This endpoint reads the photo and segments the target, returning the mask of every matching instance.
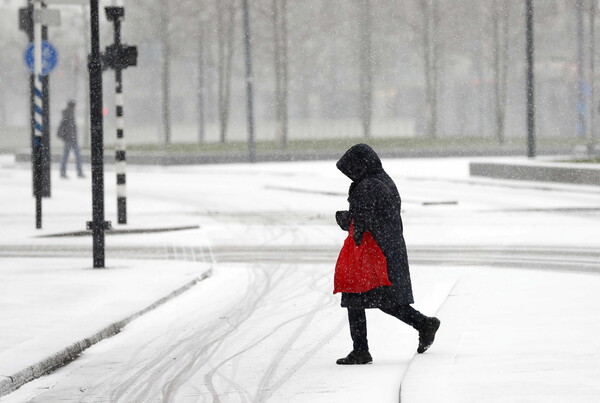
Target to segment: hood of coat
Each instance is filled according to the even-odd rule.
[[[360,143],[353,146],[348,150],[344,154],[336,164],[337,168],[354,182],[359,181],[369,175],[378,173],[383,171],[381,160],[377,154],[369,145]]]
[[[65,108],[62,112],[63,112],[63,115],[72,114],[74,114],[75,106],[76,105],[74,101],[69,101]]]

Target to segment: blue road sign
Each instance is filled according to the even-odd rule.
[[[42,41],[42,70],[41,75],[44,76],[48,74],[56,67],[58,60],[58,53],[55,47],[46,41]],[[26,49],[24,55],[24,60],[29,70],[34,74],[34,44],[30,43]]]

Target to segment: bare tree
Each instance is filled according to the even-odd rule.
[[[401,15],[399,16],[404,24],[421,37],[422,45],[423,66],[425,83],[425,110],[426,130],[429,137],[436,138],[438,129],[438,102],[439,46],[438,35],[439,19],[438,0],[418,0],[418,6],[421,16],[422,24],[416,24],[411,21],[407,20]]]
[[[493,28],[493,60],[494,82],[495,116],[495,124],[496,137],[500,145],[503,144],[505,139],[505,121],[506,117],[507,85],[508,57],[510,9],[507,0],[493,0],[492,20]]]
[[[203,143],[206,137],[205,133],[206,121],[206,80],[206,60],[208,52],[206,51],[207,35],[207,25],[209,18],[209,13],[206,9],[206,5],[204,1],[197,1],[196,6],[196,22],[198,25],[197,33],[198,53],[197,62],[198,66],[197,75],[197,97],[198,119],[198,142]]]
[[[595,124],[595,116],[596,112],[595,107],[595,43],[595,16],[597,9],[596,1],[591,1],[589,7],[589,15],[590,37],[589,45],[590,79],[590,133],[587,146],[588,155],[592,156],[595,152],[595,131],[596,133]]]
[[[235,25],[236,7],[232,0],[215,0],[217,9],[217,30],[218,52],[218,110],[220,126],[220,142],[225,144],[226,140],[230,111],[232,64],[234,49],[234,41]]]
[[[360,95],[359,110],[363,131],[363,135],[366,139],[371,137],[371,131],[373,88],[373,53],[372,48],[373,15],[371,0],[359,0],[359,30],[360,34],[359,53],[359,63],[360,67],[359,80],[359,87]]]
[[[162,64],[161,73],[162,115],[162,131],[165,144],[170,144],[171,140],[170,104],[170,61],[171,57],[170,36],[170,26],[169,5],[169,1],[160,1],[161,12],[159,17],[160,29],[159,33],[161,44],[161,58]]]
[[[277,133],[276,138],[279,140],[280,148],[284,150],[287,146],[288,136],[288,86],[289,82],[288,69],[287,19],[287,0],[272,0],[272,14],[273,26],[275,87]]]

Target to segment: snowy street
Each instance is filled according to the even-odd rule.
[[[600,400],[600,346],[597,314],[600,302],[600,187],[470,178],[467,159],[433,159],[383,160],[384,167],[397,184],[403,201],[403,218],[417,309],[443,321],[435,343],[425,354],[416,356],[417,331],[376,310],[367,313],[372,366],[336,367],[335,360],[352,350],[346,315],[332,291],[335,260],[346,234],[335,224],[334,211],[345,209],[349,180],[335,168],[334,161],[166,167],[128,167],[128,225],[116,225],[114,172],[106,172],[106,217],[116,229],[192,228],[172,231],[107,235],[106,270],[92,270],[90,236],[54,237],[48,235],[82,231],[91,216],[91,188],[89,179],[60,180],[54,169],[52,198],[44,199],[43,230],[35,229],[30,167],[0,156],[0,227],[0,301],[3,307],[0,313],[0,378],[36,362],[18,352],[26,342],[40,352],[52,344],[44,335],[61,333],[58,339],[75,341],[210,272],[183,293],[129,323],[119,334],[93,345],[73,362],[0,398],[0,402],[161,402],[398,402],[464,402],[498,401],[591,402]],[[109,305],[113,316],[100,316]]]

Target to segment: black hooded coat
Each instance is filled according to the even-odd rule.
[[[348,200],[349,210],[336,212],[337,223],[343,230],[348,231],[351,221],[354,221],[354,240],[358,246],[365,231],[370,232],[386,257],[388,277],[393,286],[378,287],[364,293],[342,293],[341,306],[358,309],[388,307],[413,304],[412,290],[406,246],[403,236],[403,226],[401,216],[401,198],[394,182],[383,169],[380,159],[374,150],[366,144],[357,144],[349,149],[336,164],[337,168],[353,181],[350,187]]]
[[[75,121],[75,103],[69,102],[67,106],[62,113],[62,118],[58,128],[57,134],[59,138],[60,138],[67,143],[77,144],[77,129]]]

